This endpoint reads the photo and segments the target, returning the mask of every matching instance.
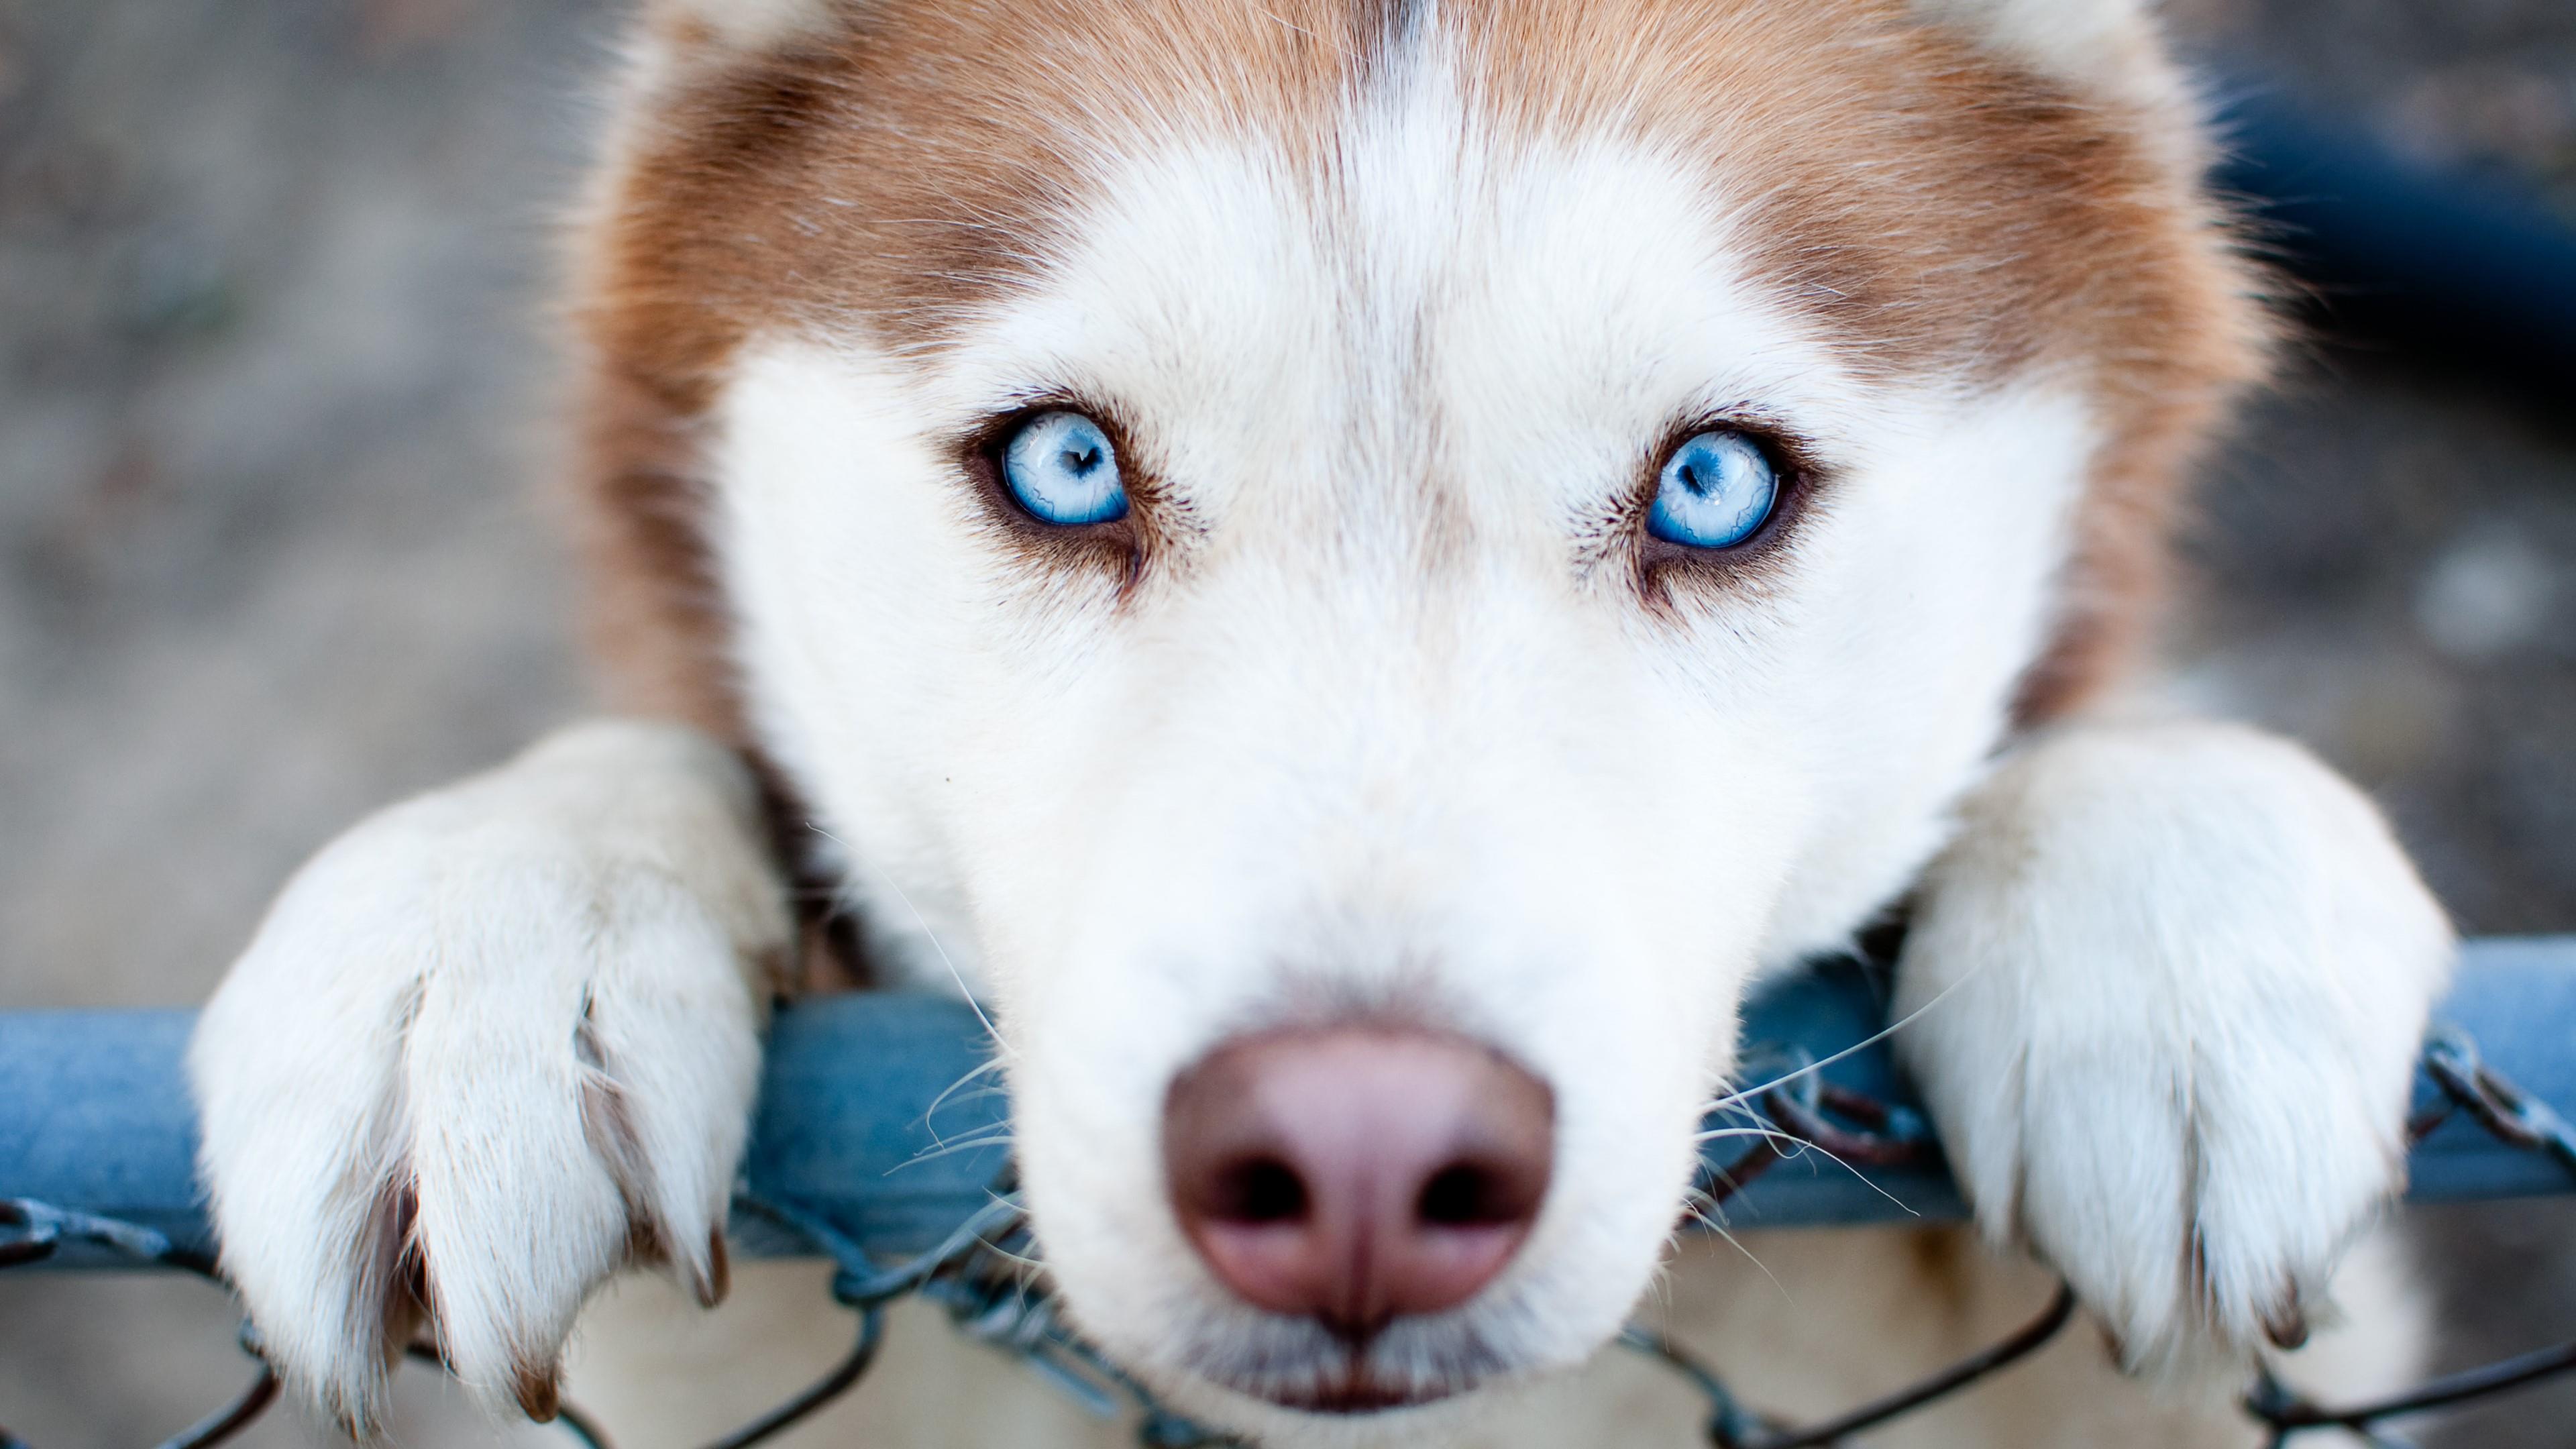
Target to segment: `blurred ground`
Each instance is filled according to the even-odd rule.
[[[204,995],[286,870],[343,822],[392,797],[486,763],[575,709],[579,676],[566,640],[562,563],[529,489],[548,375],[541,343],[548,215],[568,188],[584,131],[579,78],[596,73],[605,6],[509,0],[0,0],[0,1003],[187,1003]],[[31,1282],[0,1282],[0,1422],[46,1449],[158,1443],[240,1386],[231,1306],[208,1287],[140,1278]],[[493,1439],[426,1375],[410,1375],[400,1435],[421,1446]],[[255,1443],[334,1444],[290,1413],[270,1415]]]
[[[2190,593],[2175,641],[2186,679],[2216,706],[2304,738],[2379,797],[2465,932],[2576,932],[2576,407],[2546,417],[2448,386],[2439,372],[2359,348],[2311,355],[2279,397],[2257,409],[2204,490],[2204,523],[2195,540],[2202,585]],[[2363,127],[2403,155],[2533,185],[2560,214],[2576,221],[2576,7],[2559,0],[2183,0],[2178,17],[2201,52]],[[2440,1290],[2443,1367],[2457,1367],[2576,1335],[2576,1201],[2418,1210],[2408,1227]],[[2460,1449],[2553,1449],[2576,1441],[2576,1385],[2561,1383],[2451,1417],[2431,1440]]]
[[[201,997],[292,863],[372,805],[490,761],[580,705],[560,558],[529,484],[544,459],[546,222],[574,174],[612,4],[595,0],[0,0],[0,1005],[183,1002]],[[2175,655],[2200,698],[2305,738],[2375,791],[2468,931],[2576,930],[2576,426],[2514,411],[2382,356],[2320,352],[2215,466]],[[2177,0],[2177,20],[2196,47],[2371,128],[2408,155],[2536,178],[2576,218],[2576,7],[2559,0]],[[153,1443],[234,1387],[230,1309],[209,1289],[151,1279],[0,1280],[0,1420],[46,1449]],[[2443,1286],[2448,1358],[2461,1361],[2576,1333],[2576,1203],[2419,1213],[2413,1227]],[[2441,1443],[2497,1449],[2567,1444],[2576,1388],[2516,1398],[2454,1425]],[[401,1437],[425,1446],[490,1440],[414,1375]],[[254,1443],[328,1443],[281,1413]]]

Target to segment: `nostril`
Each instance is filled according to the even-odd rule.
[[[1479,1164],[1459,1163],[1438,1170],[1424,1184],[1416,1202],[1415,1215],[1419,1222],[1438,1227],[1472,1227],[1506,1225],[1524,1222],[1536,1207],[1531,1194],[1505,1174]]]
[[[1203,1210],[1212,1221],[1258,1226],[1293,1223],[1307,1218],[1311,1207],[1306,1185],[1294,1168],[1274,1156],[1245,1159],[1221,1169],[1216,1175]]]

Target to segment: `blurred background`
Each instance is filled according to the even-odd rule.
[[[204,995],[292,865],[371,807],[491,762],[583,706],[585,679],[569,638],[567,567],[538,487],[548,456],[550,223],[576,176],[619,7],[610,0],[0,0],[0,1006],[192,1003]],[[2467,932],[2576,932],[2576,386],[2546,358],[2376,329],[2356,301],[2309,347],[2212,466],[2170,654],[2193,698],[2301,737],[2376,793]],[[2423,167],[2494,183],[2576,223],[2576,6],[2565,0],[2174,0],[2169,18],[2233,96]],[[0,1277],[0,1421],[44,1449],[154,1443],[239,1386],[231,1307],[204,1285],[153,1279]],[[2576,1200],[2414,1212],[2408,1228],[2441,1294],[2446,1367],[2576,1335]],[[2500,1449],[2570,1443],[2576,1386],[2556,1386],[2465,1414],[2426,1434],[2430,1443]],[[406,1378],[398,1437],[421,1446],[557,1440],[482,1426],[418,1373]],[[282,1412],[247,1443],[334,1442]]]

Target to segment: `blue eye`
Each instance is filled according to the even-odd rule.
[[[1039,521],[1067,527],[1110,522],[1127,516],[1129,506],[1114,445],[1100,425],[1080,413],[1052,410],[1027,419],[1006,440],[999,460],[1003,479],[1014,499]]]
[[[1779,489],[1778,470],[1768,452],[1752,438],[1732,430],[1714,430],[1695,435],[1681,444],[1664,463],[1646,526],[1655,537],[1696,549],[1722,549],[1742,543],[1760,529],[1775,507]]]

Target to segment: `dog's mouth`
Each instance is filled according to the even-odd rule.
[[[1402,1408],[1418,1408],[1469,1391],[1473,1385],[1457,1385],[1453,1382],[1404,1382],[1368,1372],[1366,1364],[1345,1364],[1340,1371],[1295,1385],[1272,1382],[1243,1382],[1233,1390],[1299,1413],[1321,1413],[1348,1418]]]
[[[1459,1333],[1457,1325],[1399,1324],[1360,1344],[1338,1339],[1318,1342],[1321,1332],[1306,1324],[1264,1342],[1238,1343],[1216,1363],[1203,1356],[1196,1366],[1201,1377],[1221,1387],[1283,1409],[1317,1415],[1351,1417],[1416,1408],[1464,1395],[1511,1371],[1512,1366],[1476,1333]]]
[[[1294,1387],[1277,1383],[1238,1385],[1241,1390],[1277,1406],[1300,1412],[1336,1416],[1358,1416],[1426,1405],[1468,1390],[1471,1384],[1400,1382],[1372,1373],[1364,1362],[1348,1361],[1335,1373]]]

